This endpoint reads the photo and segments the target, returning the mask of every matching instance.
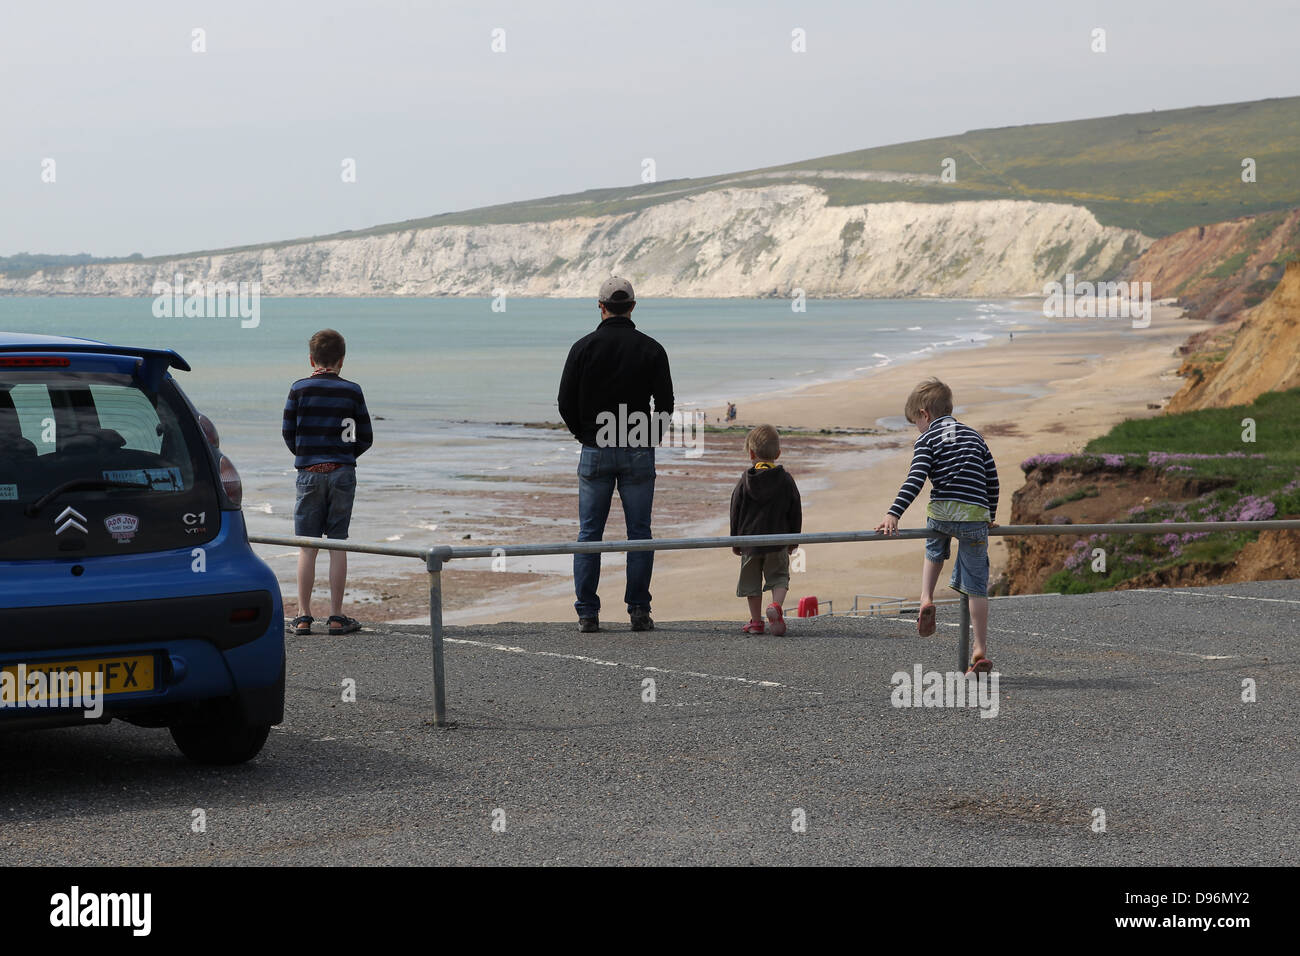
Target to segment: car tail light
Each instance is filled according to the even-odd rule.
[[[205,415],[199,414],[198,421],[204,436],[213,449],[219,449],[220,445],[219,440],[219,435],[215,426],[209,418]]]
[[[242,503],[242,482],[236,469],[230,459],[223,454],[220,458],[219,467],[222,486],[227,496],[235,507],[240,507]]]
[[[0,367],[66,367],[70,366],[69,358],[33,356],[0,357]]]
[[[232,610],[229,617],[230,623],[242,623],[255,621],[259,618],[260,610],[256,607],[245,607]]]

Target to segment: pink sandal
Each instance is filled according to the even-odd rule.
[[[766,609],[766,616],[771,625],[771,633],[776,636],[783,636],[787,629],[783,614],[782,608],[773,601]]]
[[[760,620],[751,620],[742,629],[744,633],[751,634],[765,634],[765,629],[764,623]]]
[[[966,674],[981,674],[991,672],[993,667],[991,660],[986,657],[981,656],[973,659]]]

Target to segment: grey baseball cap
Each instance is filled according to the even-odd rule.
[[[615,276],[611,276],[601,286],[598,295],[598,301],[602,302],[619,301],[635,301],[633,288],[628,280]]]

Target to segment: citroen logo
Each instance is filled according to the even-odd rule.
[[[59,535],[68,530],[75,530],[85,534],[88,529],[80,522],[88,520],[72,507],[67,507],[55,520],[56,528],[55,535]]]

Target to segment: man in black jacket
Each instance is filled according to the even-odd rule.
[[[601,541],[616,485],[622,503],[629,540],[650,539],[655,473],[655,450],[673,411],[673,393],[667,353],[658,342],[636,329],[630,317],[636,301],[629,281],[613,276],[602,284],[598,296],[601,320],[599,327],[572,345],[562,376],[558,396],[559,411],[566,425],[582,445],[579,467],[579,541]],[[653,551],[628,552],[625,599],[633,630],[652,630],[650,582],[653,568]],[[575,604],[581,632],[598,632],[600,554],[574,555]]]

